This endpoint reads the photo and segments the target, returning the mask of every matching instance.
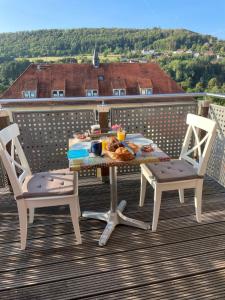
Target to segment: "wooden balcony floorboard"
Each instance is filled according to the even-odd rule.
[[[37,209],[34,224],[29,226],[27,250],[22,252],[19,248],[20,245],[16,204],[11,194],[1,194],[0,211],[0,300],[29,299],[52,299],[56,300],[67,299],[180,299],[225,299],[225,189],[210,178],[206,178],[204,183],[203,200],[203,220],[200,225],[195,220],[193,196],[193,190],[186,191],[184,204],[179,204],[178,193],[174,191],[163,194],[158,231],[155,233],[125,226],[118,226],[105,247],[98,247],[98,239],[105,225],[102,221],[80,219],[83,242],[83,245],[76,245],[68,208],[64,207]],[[153,190],[148,185],[145,207],[138,208],[140,174],[118,176],[118,189],[119,199],[126,199],[128,204],[124,214],[150,223],[152,219]],[[109,185],[103,184],[96,178],[82,178],[80,182],[79,195],[82,210],[107,210],[109,205]]]

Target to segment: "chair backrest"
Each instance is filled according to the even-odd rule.
[[[186,123],[189,125],[187,131],[182,148],[180,156],[180,159],[183,159],[192,164],[195,169],[196,169],[199,176],[203,176],[205,174],[207,165],[211,150],[216,134],[216,122],[207,118],[192,114],[188,114],[187,117]],[[194,159],[193,156],[196,152],[198,159]],[[202,137],[204,131],[206,135]]]
[[[26,158],[24,152],[18,139],[18,135],[20,134],[18,124],[13,124],[0,131],[0,155],[10,181],[15,197],[16,197],[22,194],[22,184],[25,179],[27,175],[31,175],[31,171]]]

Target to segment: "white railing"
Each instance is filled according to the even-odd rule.
[[[157,100],[161,99],[164,101],[169,98],[170,99],[188,98],[203,97],[209,96],[211,97],[225,99],[225,94],[219,94],[204,92],[199,92],[197,93],[177,93],[163,94],[141,95],[136,95],[114,96],[107,96],[85,97],[71,97],[49,98],[34,98],[24,99],[26,98],[20,99],[0,99],[0,105],[2,106],[16,104],[29,104],[38,103],[42,104],[43,103],[48,104],[53,102],[62,104],[67,103],[73,104],[72,103],[82,102],[83,104],[88,103],[98,104],[99,103],[103,104],[108,102],[121,101],[127,102],[137,100],[148,100],[150,103],[153,100]]]

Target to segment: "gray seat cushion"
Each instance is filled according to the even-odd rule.
[[[172,161],[164,162],[147,164],[147,166],[151,172],[158,182],[168,182],[185,180],[197,178],[200,178],[193,166],[183,160],[174,160]]]
[[[46,172],[36,173],[30,176],[27,176],[24,182],[22,187],[23,193],[21,196],[17,197],[17,199],[23,198],[38,197],[50,196],[71,195],[74,193],[74,176],[72,171],[71,173],[68,169],[58,170]]]

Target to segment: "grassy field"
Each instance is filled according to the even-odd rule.
[[[92,59],[92,54],[81,54],[83,55],[71,56],[57,56],[39,57],[26,57],[28,58],[20,57],[16,58],[17,61],[22,61],[26,59],[33,63],[42,61],[47,62],[52,62],[56,63],[63,59],[71,59],[75,58],[80,63],[86,61],[91,61]],[[121,55],[117,54],[112,54],[104,55],[100,54],[99,57],[101,62],[116,62],[120,61]]]

